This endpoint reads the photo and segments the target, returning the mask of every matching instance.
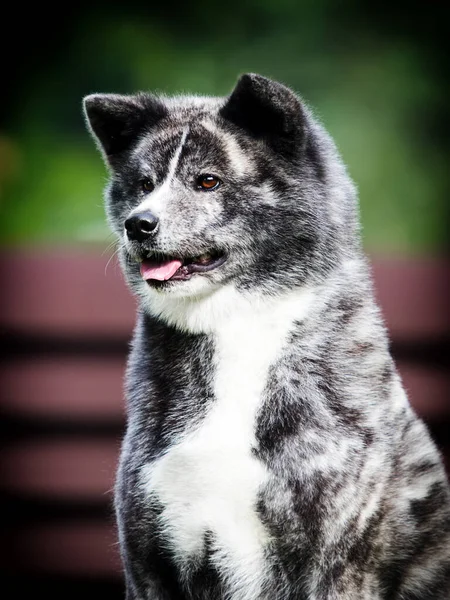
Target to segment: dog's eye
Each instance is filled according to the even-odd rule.
[[[154,185],[152,181],[150,179],[146,178],[141,181],[141,187],[144,192],[148,193],[153,191],[154,189]]]
[[[221,184],[221,180],[216,176],[208,174],[201,174],[197,179],[197,185],[198,189],[203,189],[201,190],[209,191],[217,188]]]

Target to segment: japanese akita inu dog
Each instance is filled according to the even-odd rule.
[[[301,100],[289,88],[257,75],[243,75],[229,97],[92,94],[85,99],[86,119],[111,172],[106,198],[107,217],[119,240],[122,269],[140,304],[127,376],[128,421],[116,486],[116,511],[129,600],[425,600],[449,598],[449,490],[441,459],[425,427],[411,409],[390,355],[386,331],[374,300],[368,266],[361,247],[356,191],[332,141]]]

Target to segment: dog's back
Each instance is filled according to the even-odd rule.
[[[258,76],[243,76],[229,99],[99,95],[86,98],[87,117],[113,174],[106,201],[109,220],[122,242],[122,264],[128,281],[141,303],[128,370],[127,387],[129,417],[118,476],[116,500],[120,539],[129,598],[156,600],[189,599],[196,600],[443,599],[449,596],[449,491],[440,458],[424,426],[410,408],[389,353],[386,333],[374,301],[367,264],[360,248],[356,194],[331,140],[295,95],[285,87]]]

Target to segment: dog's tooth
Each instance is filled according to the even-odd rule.
[[[206,263],[210,262],[211,258],[212,258],[210,253],[205,253],[201,255],[196,259],[196,262],[205,263]]]

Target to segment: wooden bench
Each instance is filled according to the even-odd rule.
[[[124,424],[122,385],[127,349],[134,321],[135,305],[122,279],[119,267],[113,263],[106,270],[107,257],[98,252],[32,251],[3,252],[0,256],[2,360],[0,368],[2,450],[0,460],[1,517],[3,521],[2,567],[17,585],[46,593],[47,599],[67,595],[67,581],[74,596],[95,589],[111,598],[123,596],[111,498],[118,452]],[[446,457],[450,456],[450,401],[449,350],[450,334],[449,299],[450,264],[446,260],[374,260],[374,274],[378,296],[390,331],[393,351],[413,406],[426,419],[433,435]]]

